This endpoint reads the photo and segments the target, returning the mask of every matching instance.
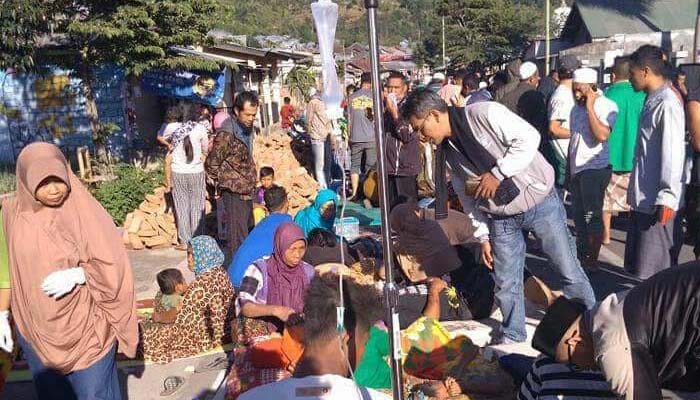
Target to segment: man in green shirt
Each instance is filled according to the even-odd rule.
[[[629,178],[633,167],[639,120],[646,96],[644,92],[636,92],[629,81],[630,73],[630,61],[628,56],[616,57],[612,72],[613,83],[605,92],[605,96],[616,103],[619,111],[615,125],[608,140],[609,150],[609,157],[613,172],[610,182],[605,194],[603,213],[603,222],[604,226],[603,241],[606,244],[610,242],[610,227],[613,213],[628,212],[629,208],[627,201],[627,190],[629,183]]]

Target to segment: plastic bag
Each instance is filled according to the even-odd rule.
[[[343,98],[343,90],[338,79],[336,68],[336,64],[333,53],[338,15],[338,5],[329,0],[319,0],[311,4],[311,7],[317,33],[322,64],[322,70],[323,90],[321,98],[326,106],[328,117],[331,119],[338,119],[342,117],[343,111],[341,105]]]

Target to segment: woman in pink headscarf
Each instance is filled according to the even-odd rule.
[[[5,202],[2,208],[5,232],[7,236],[11,277],[11,311],[19,332],[19,342],[30,367],[39,399],[121,399],[116,363],[116,352],[120,351],[130,357],[134,356],[138,338],[133,279],[130,264],[114,223],[108,214],[89,193],[71,171],[65,158],[56,146],[45,143],[35,143],[26,147],[19,156],[16,169],[17,192],[15,197]]]
[[[256,261],[247,268],[242,281],[236,302],[236,312],[239,317],[239,331],[238,343],[257,337],[266,336],[280,330],[291,316],[303,311],[305,293],[314,274],[314,268],[302,260],[306,250],[306,242],[303,231],[294,223],[288,222],[279,226],[275,233],[274,241],[273,254]]]

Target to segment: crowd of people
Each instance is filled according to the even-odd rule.
[[[130,261],[110,217],[81,184],[58,148],[46,142],[28,145],[17,160],[17,194],[3,203],[0,257],[0,349],[13,351],[12,321],[40,398],[121,399],[116,367],[116,352],[162,362],[196,355],[226,343],[233,343],[257,369],[277,368],[292,378],[255,388],[240,389],[241,399],[313,397],[372,399],[390,398],[376,390],[390,390],[389,339],[381,306],[385,274],[381,248],[368,236],[350,243],[333,230],[341,200],[327,163],[339,164],[350,173],[349,201],[373,200],[360,186],[377,167],[372,88],[382,84],[390,216],[400,287],[398,298],[404,371],[418,379],[414,389],[439,399],[460,393],[506,397],[521,382],[520,399],[592,397],[660,398],[662,389],[700,392],[700,270],[696,263],[675,268],[684,239],[691,239],[700,258],[699,166],[688,162],[700,152],[700,92],[688,90],[658,47],[644,45],[630,55],[616,58],[611,71],[612,84],[601,91],[599,71],[581,66],[574,57],[561,57],[557,70],[542,79],[535,63],[515,61],[487,82],[479,71],[458,71],[451,83],[440,73],[426,87],[415,87],[401,72],[388,72],[380,84],[363,73],[359,89],[349,88],[345,105],[347,126],[337,130],[317,90],[313,88],[303,113],[319,190],[313,202],[292,217],[285,187],[277,186],[273,167],[256,165],[251,147],[259,101],[254,92],[238,92],[231,108],[219,103],[213,116],[205,106],[185,117],[176,106],[169,110],[157,141],[167,148],[165,175],[177,218],[179,248],[187,252],[187,265],[196,278],[188,284],[180,270],[169,268],[157,274],[158,292],[151,321],[137,321]],[[488,362],[468,338],[452,339],[440,321],[487,318],[496,304],[504,318],[492,345],[526,342],[525,289],[534,281],[545,294],[546,313],[531,343],[543,355],[511,378],[506,363]],[[601,248],[610,241],[612,215],[629,212],[624,270],[643,281],[632,290],[597,301],[588,276],[598,270]],[[532,236],[546,258],[553,292],[525,268],[528,237]],[[295,136],[299,112],[287,98],[280,112],[280,127]],[[206,199],[217,205],[218,232],[208,232],[204,224]],[[346,148],[349,166],[328,154]],[[567,225],[567,205],[574,213],[575,239]],[[180,382],[165,381],[166,389],[175,390]],[[339,283],[339,270],[348,278]]]

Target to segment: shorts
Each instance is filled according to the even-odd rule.
[[[631,210],[627,200],[627,192],[631,173],[613,173],[611,177],[610,182],[605,191],[603,211],[615,213],[624,212],[628,212]]]
[[[354,174],[358,174],[361,172],[367,172],[374,169],[376,165],[377,159],[376,146],[374,142],[359,142],[359,143],[350,143],[351,155],[351,172]],[[363,171],[362,167],[363,155],[365,162]]]

